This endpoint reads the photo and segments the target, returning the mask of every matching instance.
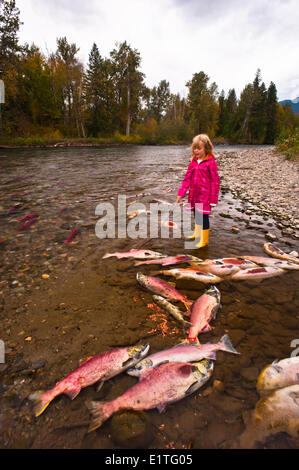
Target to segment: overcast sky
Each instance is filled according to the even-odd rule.
[[[20,27],[19,37],[21,43],[35,43],[45,54],[56,50],[56,38],[66,36],[69,42],[75,42],[80,49],[78,57],[86,65],[93,42],[97,44],[102,56],[108,57],[116,42],[127,41],[131,47],[139,51],[142,59],[141,67],[147,86],[152,87],[164,79],[169,81],[171,92],[187,96],[186,82],[191,79],[194,73],[204,71],[210,78],[210,82],[217,82],[219,93],[223,88],[226,93],[234,87],[238,96],[246,84],[254,80],[256,70],[260,67],[262,79],[267,88],[272,80],[277,87],[279,100],[286,99],[294,99],[299,96],[299,68],[298,64],[299,50],[298,30],[299,26],[299,11],[298,0],[251,0],[247,2],[240,0],[16,0],[24,25]]]

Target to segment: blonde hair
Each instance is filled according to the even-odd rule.
[[[193,141],[191,147],[191,161],[194,157],[194,149],[198,147],[201,142],[204,146],[205,152],[205,156],[210,155],[215,156],[214,154],[214,150],[213,145],[208,135],[204,134],[199,134],[193,138]]]

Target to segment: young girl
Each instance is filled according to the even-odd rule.
[[[195,230],[192,236],[188,237],[190,239],[200,239],[196,245],[197,249],[208,245],[209,239],[209,215],[211,211],[211,206],[215,206],[218,202],[218,198],[220,182],[217,164],[214,157],[212,142],[206,134],[201,134],[194,137],[191,149],[192,159],[187,170],[185,177],[179,190],[176,202],[179,202],[189,188],[189,194],[188,201],[195,214]]]

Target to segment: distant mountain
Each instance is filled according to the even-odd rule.
[[[285,100],[278,102],[283,106],[287,104],[291,105],[294,114],[295,114],[299,113],[299,97],[295,98],[297,99],[291,100]]]

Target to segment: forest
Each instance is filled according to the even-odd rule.
[[[246,85],[238,98],[233,87],[226,93],[217,86],[204,71],[196,71],[186,84],[186,97],[171,93],[168,77],[152,88],[146,86],[146,78],[142,70],[142,59],[140,53],[125,41],[117,44],[107,57],[103,57],[99,46],[94,42],[86,66],[78,58],[79,46],[68,41],[65,36],[56,39],[56,50],[45,56],[36,44],[19,44],[18,33],[21,25],[20,12],[13,0],[0,0],[0,77],[5,87],[5,101],[0,106],[0,144],[21,142],[33,143],[52,142],[67,139],[87,139],[98,142],[115,142],[153,144],[186,143],[196,134],[207,132],[214,140],[248,144],[270,144],[298,133],[299,114],[294,115],[290,106],[283,106],[278,103],[276,86],[272,81],[268,87],[263,82],[260,69],[253,71],[253,80]]]

